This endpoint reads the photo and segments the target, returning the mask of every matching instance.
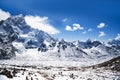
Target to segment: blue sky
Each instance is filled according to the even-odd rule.
[[[24,16],[29,15],[30,18],[30,15],[36,17],[36,16],[41,18],[39,19],[42,19],[44,24],[47,24],[47,27],[53,27],[55,31],[56,29],[57,31],[52,36],[56,38],[63,38],[70,41],[77,40],[87,40],[88,38],[93,39],[102,40],[102,41],[114,38],[115,37],[120,33],[120,0],[28,0],[0,0],[0,8],[4,11],[6,11],[13,15],[23,14]],[[44,17],[44,21],[43,19]],[[40,25],[42,25],[41,23]],[[41,29],[43,29],[42,27]],[[52,28],[51,30],[53,30]]]

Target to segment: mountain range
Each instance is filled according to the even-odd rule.
[[[114,39],[110,41],[106,42],[97,41],[93,41],[89,39],[88,40],[83,42],[78,40],[72,42],[68,42],[63,39],[56,39],[52,37],[47,33],[41,30],[35,29],[28,25],[25,20],[23,16],[22,15],[18,15],[16,16],[12,16],[5,20],[1,21],[0,22],[0,59],[9,59],[16,56],[16,53],[21,53],[25,50],[30,49],[37,49],[37,51],[41,54],[47,53],[50,56],[54,56],[58,58],[79,58],[77,59],[82,58],[102,58],[110,56],[116,56],[120,55],[120,39]]]

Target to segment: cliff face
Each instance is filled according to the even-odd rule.
[[[15,50],[12,44],[13,43],[0,43],[0,59],[9,59],[14,56],[15,56]]]
[[[12,44],[12,42],[14,38],[13,39],[14,35],[12,32],[11,34],[11,31],[10,32],[5,30],[3,27],[3,26],[0,25],[0,59],[8,59],[14,56],[15,56],[15,49]],[[1,21],[0,23],[1,25],[3,21]],[[10,30],[12,29],[8,28],[8,30]]]

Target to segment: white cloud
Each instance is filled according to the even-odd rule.
[[[91,32],[92,30],[92,28],[90,28],[89,27],[88,32]]]
[[[106,35],[103,31],[100,31],[98,37],[102,37]]]
[[[84,28],[85,27],[81,27],[80,24],[78,24],[74,23],[73,25],[73,29],[76,30],[78,29],[83,30]]]
[[[65,29],[68,31],[72,31],[74,30],[70,27],[72,26],[67,25]]]
[[[71,31],[82,30],[85,28],[83,27],[81,27],[80,24],[78,24],[74,23],[72,26],[72,27],[68,25],[67,25],[65,29],[68,31]]]
[[[117,34],[117,38],[116,36],[115,40],[120,40],[120,34]]]
[[[85,34],[92,31],[92,28],[89,28],[89,29],[82,32],[82,34]]]
[[[87,32],[88,31],[83,31],[82,34],[86,34]]]
[[[6,20],[7,18],[11,16],[9,12],[6,12],[1,9],[0,10],[0,22],[2,20]]]
[[[61,21],[64,22],[65,22],[69,19],[65,18]]]
[[[61,32],[55,28],[53,27],[55,26],[50,25],[48,22],[48,17],[44,17],[34,16],[28,15],[30,16],[25,16],[25,20],[27,24],[31,26],[33,28],[45,31],[46,32],[49,34],[56,34]]]
[[[97,25],[97,28],[104,28],[106,26],[105,23],[99,23],[101,24]]]

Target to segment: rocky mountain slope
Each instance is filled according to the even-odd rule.
[[[89,66],[95,69],[96,68],[103,68],[109,70],[109,69],[115,71],[120,71],[120,56],[116,57],[110,60],[96,65],[92,66]]]

